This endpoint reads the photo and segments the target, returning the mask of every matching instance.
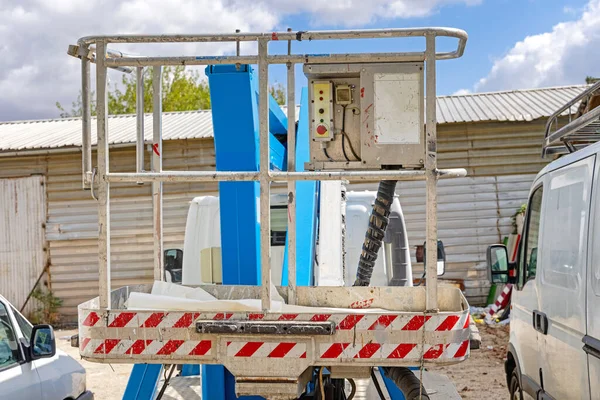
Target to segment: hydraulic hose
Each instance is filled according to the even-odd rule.
[[[389,221],[389,217],[395,193],[396,181],[385,180],[380,182],[375,202],[374,203],[363,245],[358,267],[356,279],[353,286],[369,286],[376,260],[378,256],[378,252],[381,247]],[[405,367],[388,367],[383,369],[385,375],[393,381],[402,392],[407,400],[430,400],[426,392],[420,381],[411,370]]]
[[[387,377],[393,381],[402,392],[406,400],[428,400],[430,399],[419,379],[413,372],[413,371],[405,367],[383,367],[383,371]]]
[[[355,282],[352,286],[369,286],[374,267],[378,256],[378,252],[381,247],[389,220],[389,216],[394,197],[395,189],[397,181],[384,180],[380,182],[370,218],[368,227],[363,244]]]

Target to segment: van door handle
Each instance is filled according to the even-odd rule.
[[[541,333],[545,335],[547,335],[548,329],[548,319],[545,313],[540,312],[534,309],[533,314],[533,323],[534,329]]]

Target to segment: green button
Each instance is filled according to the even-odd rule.
[[[322,119],[319,121],[322,123],[325,121]]]

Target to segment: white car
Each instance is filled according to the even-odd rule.
[[[92,393],[86,390],[86,373],[84,368],[74,359],[56,348],[53,328],[49,325],[40,325],[32,326],[4,297],[0,296],[0,400],[11,400],[15,399],[26,400],[88,400],[93,399]]]

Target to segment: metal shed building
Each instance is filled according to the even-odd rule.
[[[473,304],[482,303],[487,296],[489,285],[485,270],[485,251],[488,245],[499,241],[512,231],[511,217],[527,197],[530,185],[535,175],[548,161],[540,158],[545,119],[564,103],[581,92],[586,86],[563,87],[438,97],[438,147],[440,168],[465,167],[469,177],[442,181],[439,185],[439,236],[444,242],[448,254],[447,279],[463,281],[465,294]],[[89,192],[81,189],[81,120],[76,119],[0,122],[0,292],[18,307],[22,305],[38,281],[50,285],[56,296],[63,300],[61,312],[65,321],[75,321],[77,304],[97,295],[97,207]],[[111,246],[113,287],[136,283],[146,283],[152,281],[152,206],[150,185],[123,185],[112,188]],[[215,166],[211,112],[207,110],[189,112],[165,113],[163,117],[163,168],[170,170],[213,170]],[[165,248],[182,247],[188,203],[194,196],[217,193],[217,183],[171,183],[164,186],[164,232]],[[111,172],[135,171],[135,116],[124,115],[109,117],[109,135],[111,146]],[[403,182],[397,188],[407,220],[411,246],[423,243],[425,223],[424,182]],[[152,118],[146,118],[146,140],[151,140]],[[415,265],[415,275],[419,274],[420,265]],[[353,187],[362,190],[365,185]]]

